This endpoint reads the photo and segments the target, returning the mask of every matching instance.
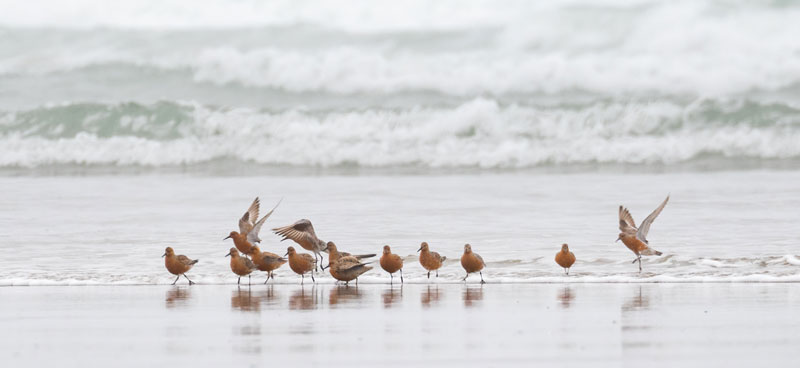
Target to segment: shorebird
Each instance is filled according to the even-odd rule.
[[[230,248],[230,252],[225,256],[231,256],[230,267],[233,273],[237,274],[239,277],[237,280],[237,285],[240,284],[240,280],[242,276],[248,276],[248,285],[250,285],[250,275],[253,271],[257,269],[254,263],[250,259],[240,256],[236,248]]]
[[[337,246],[332,241],[326,242],[326,248],[323,250],[329,253],[329,262],[328,267],[337,259],[341,257],[345,257],[350,256],[354,257],[359,260],[373,257],[377,254],[368,254],[354,255],[347,252],[339,251]],[[323,267],[323,271],[326,268],[326,267]]]
[[[570,267],[573,265],[576,260],[574,253],[570,252],[567,244],[566,243],[562,245],[561,251],[556,254],[555,259],[556,263],[560,265],[564,269],[566,274],[568,275]]]
[[[175,255],[174,251],[171,247],[167,247],[164,254],[161,256],[165,258],[165,266],[169,272],[177,276],[176,280],[172,284],[174,286],[182,274],[189,282],[189,285],[195,284],[184,274],[188,272],[199,260],[192,260],[184,255]]]
[[[359,259],[354,256],[347,256],[337,255],[335,244],[329,243],[329,247],[332,247],[329,259],[329,271],[332,276],[339,281],[344,281],[348,285],[349,281],[356,280],[356,286],[358,283],[358,277],[362,274],[372,269],[367,263],[362,263]]]
[[[380,259],[380,264],[383,269],[390,274],[390,284],[393,280],[393,273],[400,271],[401,284],[403,281],[402,269],[403,265],[403,260],[400,256],[396,254],[392,254],[389,246],[385,245],[383,248],[383,253]]]
[[[272,278],[274,279],[273,272],[288,261],[286,259],[276,254],[269,252],[262,252],[258,246],[253,246],[252,260],[258,270],[267,272],[267,277],[265,284]]]
[[[265,215],[260,219],[258,219],[260,205],[260,201],[257,196],[248,209],[239,220],[239,232],[231,231],[227,237],[222,240],[232,238],[237,249],[246,255],[252,254],[252,248],[256,243],[260,243],[259,233],[261,228],[264,223],[270,216],[281,202],[281,200]]]
[[[436,277],[438,277],[438,270],[446,259],[446,257],[443,257],[436,252],[429,252],[429,246],[426,242],[422,242],[421,246],[418,250],[420,254],[419,260],[421,265],[428,271],[427,276],[429,280],[431,271],[436,271]]]
[[[300,274],[302,278],[301,283],[302,284],[304,280],[304,275],[310,272],[311,274],[312,281],[315,282],[313,271],[316,265],[316,260],[311,255],[307,254],[300,254],[296,252],[294,248],[290,246],[287,248],[287,252],[284,256],[288,256],[289,266],[295,273]]]
[[[649,231],[650,226],[655,219],[661,212],[669,200],[669,194],[664,201],[649,215],[643,220],[639,228],[636,227],[634,220],[627,208],[620,205],[619,210],[619,228],[621,232],[618,237],[617,241],[622,240],[626,247],[635,253],[637,257],[632,263],[639,262],[639,273],[642,269],[641,260],[642,255],[648,256],[653,255],[659,256],[663,253],[650,248],[646,237]]]
[[[461,266],[466,270],[466,275],[463,280],[465,282],[470,273],[479,272],[481,279],[481,284],[485,283],[482,277],[482,270],[485,266],[485,263],[481,256],[473,252],[470,244],[465,244],[464,248],[464,252],[461,258]]]
[[[326,243],[318,238],[315,233],[312,223],[307,219],[301,219],[293,224],[282,227],[271,229],[277,234],[283,237],[282,241],[289,239],[291,239],[305,249],[314,252],[315,265],[321,266],[322,258],[321,252],[327,248]]]

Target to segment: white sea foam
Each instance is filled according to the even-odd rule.
[[[189,73],[196,82],[220,85],[232,84],[297,92],[364,93],[387,93],[429,91],[458,96],[587,91],[603,95],[650,94],[713,96],[786,89],[800,84],[800,38],[793,36],[800,33],[800,8],[767,4],[700,2],[591,2],[573,1],[537,3],[521,2],[499,7],[490,2],[463,3],[389,2],[377,7],[371,2],[341,4],[324,2],[228,2],[204,0],[201,7],[193,2],[101,2],[86,0],[73,4],[35,2],[3,6],[0,25],[11,28],[0,34],[0,56],[6,48],[8,56],[0,58],[0,76],[79,72],[96,67],[132,66],[126,73]],[[274,28],[263,29],[263,37],[254,37],[251,27],[284,27],[286,42],[273,36]],[[224,39],[213,35],[218,28],[232,28]],[[35,30],[62,27],[68,38],[56,33]],[[111,28],[102,32],[86,31],[87,27]]]
[[[403,166],[446,167],[521,168],[550,164],[593,163],[669,163],[684,162],[706,155],[735,158],[792,159],[800,157],[800,128],[769,120],[758,120],[759,113],[738,110],[740,103],[714,105],[706,110],[695,111],[671,102],[633,103],[600,103],[582,107],[540,107],[513,105],[503,106],[493,100],[477,99],[453,108],[416,108],[405,110],[332,111],[321,112],[296,110],[269,112],[246,109],[214,109],[195,104],[121,105],[68,105],[0,115],[0,166],[30,167],[61,164],[166,166],[202,163],[218,159],[227,159],[271,165],[292,165],[328,167],[352,164],[369,167]],[[753,121],[730,123],[725,121],[728,109],[753,115]],[[707,121],[709,114],[719,115],[720,122]],[[693,114],[704,115],[698,120],[691,118]]]

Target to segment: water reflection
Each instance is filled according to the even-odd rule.
[[[332,306],[342,303],[346,303],[354,301],[358,301],[363,294],[359,290],[357,286],[353,287],[349,286],[335,286],[330,289],[329,295],[329,304]]]
[[[399,303],[402,299],[403,289],[402,285],[399,287],[390,287],[384,290],[382,294],[382,297],[384,308],[389,308],[393,305]]]
[[[621,307],[622,311],[626,311],[645,310],[650,309],[650,297],[647,295],[642,293],[642,286],[638,286],[638,292],[634,296],[626,301]]]
[[[307,310],[314,309],[316,304],[315,291],[315,286],[311,286],[310,290],[306,290],[306,287],[302,286],[299,289],[293,292],[289,299],[289,309],[294,310]]]
[[[570,307],[572,301],[575,297],[571,287],[570,286],[566,286],[560,290],[560,292],[558,295],[558,299],[561,303],[561,307],[565,308],[565,309]]]
[[[423,307],[430,307],[438,302],[440,298],[440,294],[439,290],[438,285],[432,287],[429,284],[426,289],[422,292],[421,297],[421,303]]]
[[[188,301],[191,297],[191,292],[189,286],[174,286],[166,292],[165,301],[165,306],[170,309],[175,308],[184,307],[188,305]]]
[[[246,288],[244,289],[238,288],[232,292],[231,301],[231,308],[235,310],[245,311],[252,312],[260,312],[261,298],[253,294],[251,288]]]
[[[483,299],[483,283],[479,286],[466,286],[466,287],[463,293],[463,299],[465,307],[471,307],[475,305],[479,305],[481,303],[477,303]]]

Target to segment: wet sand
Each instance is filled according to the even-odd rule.
[[[216,285],[159,286],[0,287],[0,360],[12,367],[53,365],[64,366],[227,366],[236,367],[289,365],[416,366],[422,364],[440,366],[529,366],[536,363],[551,366],[751,366],[775,363],[785,365],[800,358],[800,313],[800,290],[796,283],[646,284],[623,284],[401,285],[315,286],[308,284],[241,287]]]

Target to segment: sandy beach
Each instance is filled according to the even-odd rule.
[[[546,365],[614,367],[631,366],[665,367],[786,365],[798,359],[800,317],[796,312],[800,291],[795,284],[613,284],[419,285],[363,285],[356,287],[282,285],[242,287],[230,286],[0,287],[0,314],[4,333],[0,334],[0,359],[11,367],[33,367],[55,362],[64,367],[99,366],[223,366],[346,365],[384,367],[408,367],[423,362],[441,367],[475,366],[486,367]]]

